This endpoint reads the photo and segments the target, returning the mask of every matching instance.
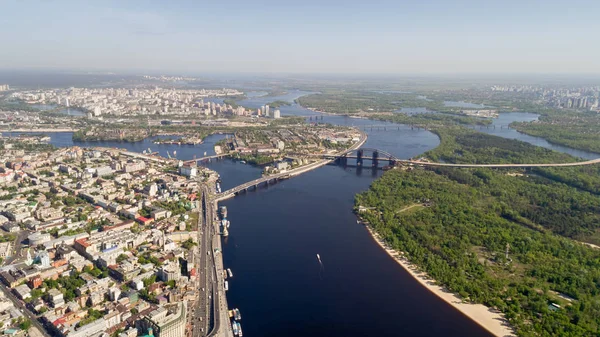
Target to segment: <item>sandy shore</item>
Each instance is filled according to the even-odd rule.
[[[458,310],[494,335],[499,337],[512,336],[517,336],[508,324],[502,314],[481,304],[475,304],[463,303],[459,296],[450,292],[444,288],[438,285],[425,273],[421,271],[395,250],[387,248],[381,237],[369,226],[365,225],[367,229],[376,242],[401,266],[423,286],[443,300]]]

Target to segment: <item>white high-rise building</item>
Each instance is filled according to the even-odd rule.
[[[64,103],[65,101],[65,106],[67,107],[71,107],[70,106],[69,98],[65,98]]]
[[[265,105],[265,116],[267,117],[271,116],[269,114],[270,110],[270,106],[269,105]]]
[[[276,109],[273,114],[273,118],[277,119],[281,118],[280,111],[279,109]]]

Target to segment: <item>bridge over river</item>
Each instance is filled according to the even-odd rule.
[[[421,166],[438,167],[473,168],[523,168],[546,167],[569,167],[591,165],[600,163],[600,158],[586,161],[562,163],[531,163],[509,164],[467,164],[441,163],[412,160],[399,159],[385,151],[371,148],[361,148],[362,144],[366,141],[366,134],[362,139],[349,150],[332,154],[309,155],[312,157],[320,157],[322,160],[284,172],[259,178],[248,182],[225,191],[216,196],[217,201],[225,200],[251,188],[257,188],[262,184],[269,184],[276,181],[293,177],[328,164],[334,161],[345,163],[348,158],[357,159],[357,166],[363,166],[364,160],[371,160],[371,167],[377,167],[379,161],[387,161],[391,166],[400,164]]]

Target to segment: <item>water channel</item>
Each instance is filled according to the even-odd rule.
[[[229,282],[228,301],[231,308],[240,308],[245,336],[346,336],[490,336],[486,331],[422,287],[375,243],[362,225],[357,224],[352,211],[354,194],[367,189],[371,182],[382,173],[377,170],[326,166],[289,180],[225,201],[231,222],[230,235],[224,242],[223,253],[225,267],[232,269],[234,276]],[[339,116],[321,115],[293,104],[279,108],[283,115],[308,116],[319,122],[364,127],[375,123],[391,125],[385,130],[367,130],[369,137],[365,147],[377,148],[391,153],[400,158],[410,158],[437,146],[440,142],[434,134],[407,126]],[[51,134],[51,143],[60,146],[95,146],[118,147],[140,152],[149,148],[164,156],[177,154],[177,158],[188,159],[214,153],[213,145],[225,135],[210,136],[199,146],[152,144],[153,137],[136,143],[101,142],[73,143],[70,133]],[[520,140],[586,158],[595,158],[599,155],[552,145],[541,139],[524,135],[502,126],[514,121],[534,120],[538,115],[525,113],[502,114],[494,122],[495,128],[482,128],[483,132]],[[229,160],[220,160],[205,164],[221,174],[224,190],[259,177],[262,169]],[[259,106],[280,99],[289,99],[304,92],[297,92],[285,97],[252,97],[252,104]],[[320,254],[324,268],[320,268],[315,254]]]

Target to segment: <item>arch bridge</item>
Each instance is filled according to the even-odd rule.
[[[379,149],[371,148],[366,148],[362,147],[364,148],[355,149],[333,155],[324,155],[325,158],[335,159],[337,163],[344,165],[346,164],[348,159],[356,159],[357,166],[364,166],[364,161],[371,161],[371,167],[377,167],[380,161],[387,161],[391,167],[401,160],[393,155],[385,151]]]

